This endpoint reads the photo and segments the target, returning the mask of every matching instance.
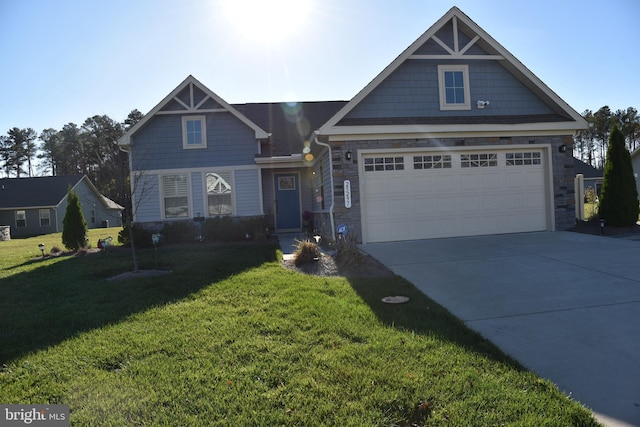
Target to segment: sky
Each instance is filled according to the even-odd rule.
[[[507,0],[255,0],[55,0],[0,0],[0,135],[14,127],[59,130],[69,122],[81,125],[89,116],[105,114],[120,122],[134,109],[147,113],[190,74],[229,103],[344,100],[352,98],[453,6],[457,6],[533,72],[576,111],[595,110],[607,104],[613,111],[631,106],[640,109],[640,3],[636,0],[538,0],[531,2]]]

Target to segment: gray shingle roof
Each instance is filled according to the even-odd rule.
[[[74,175],[70,176],[37,177],[23,178],[4,178],[0,179],[0,209],[4,209],[34,207],[48,207],[58,205],[62,199],[66,196],[69,185],[73,188],[83,177],[83,175]]]

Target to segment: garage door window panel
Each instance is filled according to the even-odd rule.
[[[413,160],[414,170],[435,169],[450,169],[452,166],[451,155],[427,155],[423,156],[413,156]]]
[[[495,153],[479,153],[475,154],[461,154],[461,167],[464,168],[493,167],[498,167],[497,154]]]
[[[364,168],[365,172],[393,171],[396,170],[404,170],[404,157],[374,157],[370,158],[364,158]]]
[[[506,153],[506,166],[518,166],[537,165],[541,164],[541,152],[513,152],[511,153]]]

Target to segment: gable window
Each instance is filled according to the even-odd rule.
[[[25,228],[26,226],[26,211],[22,210],[18,210],[20,211],[16,211],[16,227],[19,228]]]
[[[181,174],[183,175],[167,175],[162,177],[162,188],[164,212],[164,217],[169,219],[172,218],[186,218],[189,216],[188,201],[188,190],[187,175]]]
[[[48,209],[39,209],[39,214],[40,226],[43,227],[49,227],[50,225],[50,210]]]
[[[188,149],[193,149],[206,148],[207,144],[206,135],[206,120],[205,116],[183,116],[182,121],[183,148]]]
[[[233,213],[232,204],[232,197],[231,172],[212,172],[206,174],[206,184],[207,194],[208,212],[209,216],[231,215]]]
[[[471,110],[469,83],[468,65],[438,65],[438,76],[440,103],[440,110]]]

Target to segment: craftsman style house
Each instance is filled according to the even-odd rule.
[[[267,215],[276,231],[301,229],[303,213],[313,213],[316,228],[331,236],[338,227],[362,242],[371,242],[566,229],[575,223],[572,146],[574,132],[588,127],[583,118],[471,19],[454,6],[350,101],[279,104],[229,104],[190,75],[118,141],[129,152],[136,222],[158,227],[163,222],[221,215],[241,217]]]

